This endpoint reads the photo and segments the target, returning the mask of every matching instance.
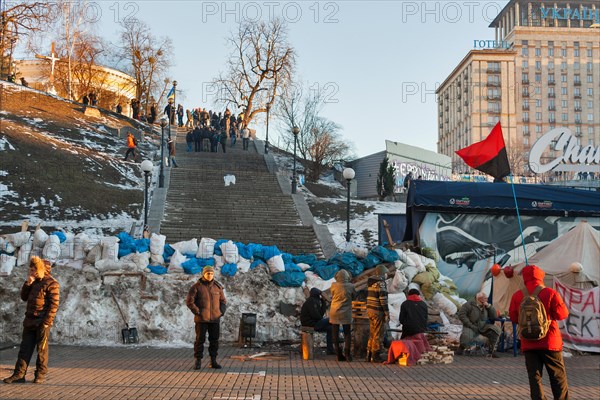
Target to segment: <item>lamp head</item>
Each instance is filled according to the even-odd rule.
[[[292,129],[292,132],[296,137],[300,131],[300,129],[296,126],[295,125]]]
[[[343,175],[344,179],[348,180],[352,180],[355,176],[355,172],[354,169],[348,167],[343,170]]]
[[[176,87],[177,85],[177,81],[174,80],[173,82],[173,86]]]
[[[149,160],[144,160],[141,164],[141,168],[144,173],[147,173],[151,172],[153,167],[153,163]]]
[[[167,118],[163,116],[160,120],[160,124],[163,129],[167,124]]]

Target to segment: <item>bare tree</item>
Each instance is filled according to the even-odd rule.
[[[309,171],[309,179],[313,181],[318,180],[325,167],[331,165],[334,160],[338,160],[346,158],[350,152],[350,145],[341,136],[339,131],[341,127],[337,124],[325,118],[317,117],[314,122],[313,127],[305,139],[305,145],[308,145],[307,159],[312,162]]]
[[[128,62],[127,70],[134,77],[136,85],[136,99],[143,100],[147,111],[150,98],[160,92],[163,88],[161,79],[166,73],[171,66],[172,52],[172,42],[170,38],[157,38],[153,35],[150,27],[145,23],[137,19],[128,19],[122,23],[123,30],[121,34],[122,52],[122,58]]]
[[[51,12],[50,2],[24,2],[13,5],[7,8],[6,3],[2,0],[2,8],[0,11],[0,76],[4,77],[15,71],[10,71],[10,67],[14,50],[19,39],[24,36],[40,31],[49,21]]]
[[[227,71],[221,74],[213,81],[218,93],[216,102],[226,106],[232,106],[243,111],[243,125],[247,126],[258,114],[266,112],[267,108],[273,109],[277,96],[291,82],[295,63],[295,52],[288,42],[286,24],[280,19],[273,19],[266,22],[262,21],[258,23],[246,20],[241,22],[236,33],[232,34],[228,41],[233,50],[227,62]]]

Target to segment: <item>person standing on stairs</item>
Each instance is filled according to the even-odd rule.
[[[338,361],[352,361],[351,348],[351,335],[352,313],[352,301],[356,296],[356,292],[354,286],[350,281],[350,275],[348,271],[341,269],[335,275],[335,281],[331,287],[331,303],[329,320],[332,327],[333,346],[336,353]],[[344,335],[344,350],[340,347],[339,338],[339,328],[342,324]]]
[[[204,343],[208,332],[209,347],[208,350],[210,358],[209,368],[218,369],[223,368],[217,361],[220,331],[220,319],[224,315],[227,302],[224,294],[223,287],[220,283],[214,280],[214,268],[211,266],[204,266],[202,274],[202,278],[192,286],[187,296],[186,303],[188,307],[194,315],[196,337],[194,345],[195,369],[200,369],[204,351]]]
[[[168,139],[169,162],[173,167],[178,168],[178,166],[175,157],[176,153],[175,144],[172,139]]]

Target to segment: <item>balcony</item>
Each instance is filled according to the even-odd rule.
[[[556,94],[554,93],[548,93],[548,98],[555,98],[556,96]]]
[[[548,122],[552,124],[556,123],[556,119],[552,118],[549,118]]]
[[[501,72],[500,68],[487,68],[486,71],[489,74],[500,74]]]
[[[528,136],[526,137],[530,136],[530,132],[526,131],[528,132],[523,132],[523,136]]]
[[[488,108],[487,113],[492,114],[501,114],[501,110],[500,109],[496,109],[492,108],[493,109],[489,109]]]
[[[578,112],[582,111],[582,107],[579,106],[575,106],[574,109],[574,111],[580,111]]]
[[[522,122],[527,123],[531,122],[529,121],[531,120],[527,117],[523,117]]]
[[[501,86],[501,82],[489,81],[487,83],[486,81],[486,86],[489,87],[499,87]]]
[[[460,87],[462,85],[461,80],[458,80],[457,82],[457,86]]]
[[[576,99],[580,99],[582,98],[581,94],[576,94],[578,93],[574,94],[574,98]]]
[[[580,125],[582,124],[582,121],[580,119],[576,119],[575,122],[575,124]]]
[[[457,94],[457,98],[459,101],[462,97],[462,96],[460,92],[458,93]]]
[[[555,80],[548,80],[548,85],[554,86],[555,84]]]
[[[469,101],[467,100],[464,101],[464,105],[466,108],[469,104]]]
[[[499,94],[494,94],[496,95],[491,95],[486,98],[488,100],[499,100],[501,99],[501,95]]]
[[[522,97],[527,98],[529,98],[530,95],[529,92],[522,92]]]
[[[581,86],[581,81],[575,81],[574,84],[576,86]]]
[[[526,104],[522,105],[522,109],[525,110],[529,110],[530,108],[530,106],[528,105],[524,105]]]
[[[523,79],[522,82],[522,84],[528,85],[529,84],[529,80],[527,79]]]
[[[576,132],[575,135],[577,137],[581,137],[582,136],[582,132]]]
[[[548,110],[551,111],[556,111],[556,106],[548,106]]]

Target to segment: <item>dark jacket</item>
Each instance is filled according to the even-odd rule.
[[[398,321],[402,324],[402,338],[425,332],[427,327],[428,313],[427,304],[423,301],[419,295],[414,294],[408,296],[407,300],[402,303]]]
[[[218,322],[222,314],[222,308],[221,304],[226,305],[226,300],[224,294],[222,285],[214,280],[209,281],[202,278],[191,287],[186,300],[186,304],[195,316],[194,318],[195,322]]]
[[[545,307],[548,318],[552,320],[548,333],[544,338],[535,341],[533,340],[521,339],[522,351],[535,350],[540,350],[561,351],[563,347],[562,337],[556,321],[568,318],[569,312],[560,295],[552,288],[546,287],[540,292],[538,297]],[[522,274],[525,285],[529,293],[533,293],[536,287],[544,285],[544,280],[545,272],[536,266],[532,265],[523,268]],[[509,311],[509,315],[513,323],[518,323],[520,305],[524,295],[520,289],[512,295]]]
[[[322,319],[325,313],[327,308],[327,304],[321,297],[321,291],[316,288],[312,288],[310,292],[310,296],[304,303],[301,308],[300,315],[300,319],[302,326],[306,326],[313,327]]]
[[[348,271],[341,269],[335,275],[336,282],[333,283],[330,290],[332,298],[330,312],[330,323],[336,325],[352,324],[352,301],[356,296],[355,286],[350,281],[350,274]]]
[[[52,326],[59,305],[60,295],[59,296],[60,288],[59,284],[51,275],[47,274],[43,279],[37,279],[30,285],[24,284],[21,289],[21,299],[27,302],[25,317],[23,325],[28,328],[36,328],[42,325]]]

